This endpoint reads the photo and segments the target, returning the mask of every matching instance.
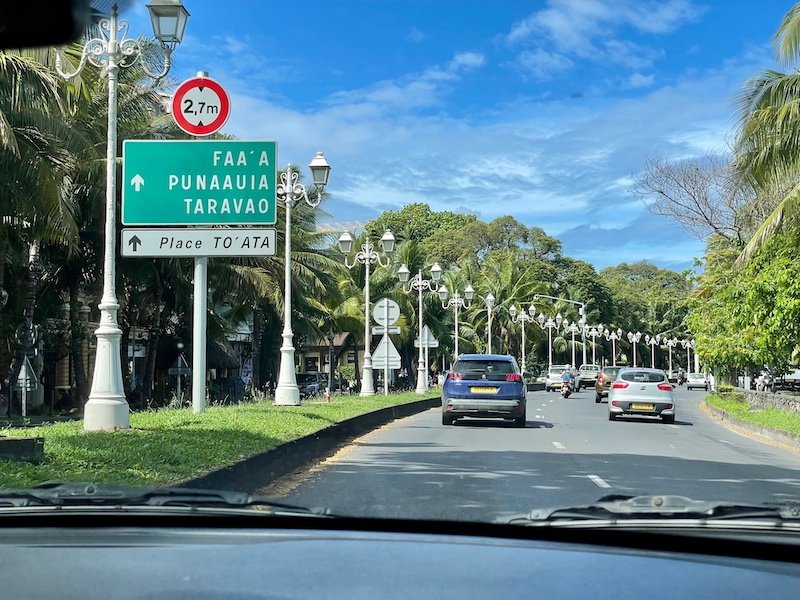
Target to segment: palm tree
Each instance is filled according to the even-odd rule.
[[[796,218],[800,212],[800,131],[797,125],[800,120],[800,72],[785,73],[775,70],[766,70],[747,82],[739,96],[739,129],[735,145],[736,165],[741,176],[763,196],[771,191],[778,191],[780,200],[772,212],[757,229],[739,256],[737,264],[741,265],[750,259],[758,249],[786,223]],[[800,55],[800,4],[796,4],[786,14],[772,41],[778,62],[787,65],[796,64]]]

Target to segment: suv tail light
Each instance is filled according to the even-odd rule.
[[[505,376],[506,381],[517,382],[521,382],[522,378],[521,374],[517,373],[509,373],[511,374],[506,374],[506,378]]]
[[[672,385],[668,383],[661,383],[657,385],[658,389],[662,391],[672,391],[673,389]]]
[[[448,378],[454,381],[461,381],[462,379],[462,373],[458,372],[452,372],[448,374]]]
[[[615,389],[625,389],[629,387],[629,383],[624,381],[617,381],[612,384],[612,388]]]

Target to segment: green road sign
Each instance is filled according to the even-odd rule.
[[[126,140],[123,145],[122,223],[126,225],[215,225],[274,224],[276,220],[276,143],[267,141],[246,141],[208,140],[198,141]]]

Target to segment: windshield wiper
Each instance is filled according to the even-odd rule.
[[[602,497],[595,503],[577,506],[534,509],[529,513],[504,519],[504,523],[529,525],[550,524],[568,521],[600,521],[613,522],[629,520],[678,520],[687,519],[716,521],[758,519],[771,519],[783,522],[787,521],[800,522],[800,503],[774,503],[754,504],[720,501],[700,501],[681,496],[669,495],[655,496],[631,496],[615,494]]]
[[[40,507],[118,507],[122,508],[137,507],[183,507],[192,508],[263,509],[266,514],[287,513],[309,516],[334,516],[325,508],[306,508],[240,492],[170,487],[133,487],[104,484],[59,482],[47,482],[30,489],[12,490],[0,490],[0,512],[5,508]]]

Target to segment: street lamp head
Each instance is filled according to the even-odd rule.
[[[338,240],[340,251],[344,254],[348,254],[351,252],[353,244],[353,238],[349,231],[344,231],[346,232],[342,233]]]
[[[509,308],[508,311],[512,319],[516,317],[517,313],[517,309],[515,305],[512,304]]]
[[[651,337],[648,333],[647,335],[646,333],[645,338],[646,343],[650,343],[651,339]]]
[[[493,307],[495,303],[495,298],[490,292],[485,298],[485,304],[490,311]]]
[[[623,334],[623,331],[620,329],[622,328],[618,328],[616,332],[617,334],[618,339],[621,339]]]
[[[555,318],[556,324],[560,326],[563,320],[563,317],[559,312]]]
[[[443,286],[440,286],[437,292],[442,302],[446,301],[448,297],[448,291],[446,285],[441,285]]]
[[[327,184],[331,168],[324,156],[323,152],[317,152],[309,165],[312,175],[312,179],[315,186],[320,189],[324,188]]]
[[[467,301],[471,301],[473,299],[474,295],[474,290],[471,285],[467,285],[466,289],[465,287],[464,295]]]
[[[391,254],[394,250],[395,242],[396,240],[394,236],[388,228],[384,233],[380,240],[384,253]]]
[[[530,305],[528,309],[528,313],[531,319],[535,318],[536,316],[535,307],[532,305]]]
[[[661,335],[659,334],[658,333],[655,337],[656,342],[658,345],[661,341]]]
[[[434,282],[437,282],[441,280],[443,270],[438,263],[434,263],[431,269],[431,275]]]
[[[406,264],[402,264],[402,265],[398,270],[398,275],[401,282],[405,283],[409,281],[410,275],[410,271]]]
[[[180,0],[152,0],[147,7],[150,14],[154,35],[164,47],[172,49],[182,41],[188,19],[190,15]]]
[[[544,325],[546,319],[544,314],[540,312],[540,313],[537,318],[537,319],[541,326],[545,326]]]
[[[627,337],[629,341],[630,342],[632,343],[634,339],[635,336],[634,335],[632,332],[628,332]]]

